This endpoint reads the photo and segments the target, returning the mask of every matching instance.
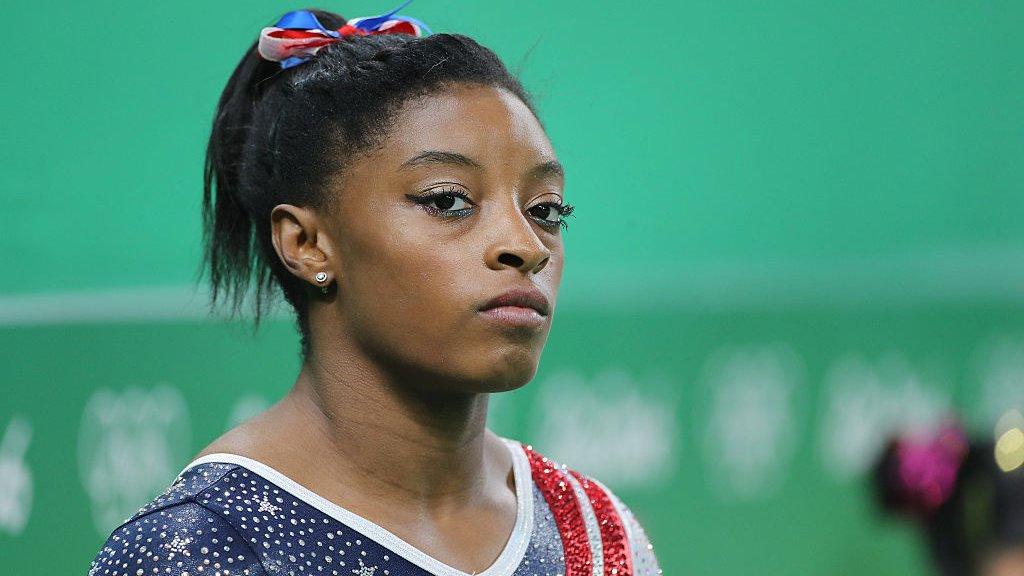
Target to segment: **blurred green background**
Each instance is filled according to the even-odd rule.
[[[404,10],[440,32],[463,32],[495,50],[533,93],[568,176],[566,199],[578,207],[565,234],[568,261],[554,323],[537,378],[522,390],[492,398],[492,428],[604,481],[631,506],[646,527],[666,574],[927,575],[923,549],[908,526],[873,513],[863,475],[887,433],[957,411],[983,436],[1005,409],[1024,406],[1024,4],[1018,2],[539,2],[459,3],[417,0]],[[0,175],[3,274],[0,278],[0,554],[6,575],[82,573],[112,528],[163,489],[198,450],[230,426],[265,407],[288,389],[298,369],[298,341],[285,309],[254,338],[247,325],[205,317],[205,287],[193,284],[200,251],[201,164],[214,106],[227,77],[260,28],[300,5],[267,1],[144,3],[8,2],[11,35],[2,90],[3,162]],[[398,4],[361,1],[315,5],[350,17],[379,14]]]

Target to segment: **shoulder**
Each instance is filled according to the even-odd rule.
[[[154,511],[187,501],[193,498],[201,492],[211,487],[219,481],[228,473],[238,467],[234,464],[215,462],[205,462],[190,466],[177,475],[170,485],[158,496],[138,509],[132,516],[125,520],[125,524]]]
[[[197,501],[196,495],[213,487],[226,473],[237,467],[228,464],[207,463],[194,466],[182,472],[162,494],[144,506],[112,532],[93,559],[88,574],[92,576],[142,576],[146,575],[199,576],[206,574],[236,574],[256,576],[264,574],[259,558],[229,522],[218,513]]]
[[[229,523],[212,511],[193,501],[185,501],[151,511],[133,518],[116,529],[108,538],[91,563],[88,576],[141,576],[145,575],[200,576],[205,573],[220,574],[264,575],[259,558]]]
[[[644,576],[650,576],[662,574],[652,544],[639,520],[627,504],[602,482],[538,452],[532,446],[522,444],[530,462],[533,478],[548,504],[565,539],[586,538],[590,545],[592,562],[617,564],[621,569],[616,572]]]

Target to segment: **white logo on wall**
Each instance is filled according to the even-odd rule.
[[[25,461],[25,457],[32,434],[32,427],[27,418],[15,415],[8,424],[0,441],[0,531],[6,532],[12,535],[19,535],[26,525],[31,509],[33,494],[32,474]]]
[[[236,401],[229,415],[226,428],[231,429],[266,410],[269,406],[269,402],[263,396],[256,394],[247,394]]]
[[[538,451],[551,455],[555,460],[618,489],[634,486],[650,487],[670,480],[676,465],[676,449],[680,427],[676,417],[676,402],[664,396],[679,386],[669,387],[667,378],[655,377],[646,378],[642,387],[625,369],[609,368],[588,380],[577,372],[568,370],[553,374],[537,384],[538,395],[533,414],[533,429]]]
[[[826,374],[824,389],[825,406],[822,411],[820,454],[826,470],[838,479],[849,480],[864,474],[875,461],[890,436],[896,433],[920,431],[933,425],[949,413],[952,396],[938,384],[940,378],[934,368],[928,377],[899,352],[891,350],[873,362],[856,353],[849,353],[835,361]]]
[[[986,428],[993,426],[1008,409],[1024,410],[1024,338],[1014,338],[1003,336],[991,339],[979,348],[974,357],[974,369],[980,385],[980,393],[976,414]]]
[[[709,357],[700,379],[700,390],[705,401],[695,405],[699,422],[700,412],[707,411],[707,421],[702,439],[703,454],[709,487],[724,501],[737,502],[766,498],[778,490],[783,483],[797,444],[798,432],[795,422],[799,419],[794,406],[805,379],[803,363],[789,345],[770,344],[729,347],[718,350]]]
[[[79,434],[79,474],[84,487],[91,500],[94,525],[101,534],[107,534],[166,488],[180,470],[180,465],[190,454],[191,431],[187,405],[178,389],[162,384],[151,389],[129,388],[120,393],[106,389],[95,392],[85,406]]]

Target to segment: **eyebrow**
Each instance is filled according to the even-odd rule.
[[[565,173],[564,168],[560,162],[552,159],[533,166],[528,173],[532,177],[556,176],[564,179]]]
[[[456,165],[478,169],[484,168],[482,164],[471,158],[457,152],[436,150],[424,150],[401,164],[400,169],[405,169],[417,166],[436,164]],[[552,159],[538,164],[532,167],[527,174],[532,177],[551,176],[564,177],[564,168],[560,162]]]
[[[482,168],[482,165],[474,160],[462,154],[456,152],[433,150],[426,150],[417,154],[403,163],[400,167],[402,169],[416,166],[434,164],[447,164],[464,166],[474,168]]]

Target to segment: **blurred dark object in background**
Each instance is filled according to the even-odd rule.
[[[937,574],[944,576],[1024,576],[1024,425],[1024,419],[1019,412],[1009,411],[996,427],[995,439],[970,437],[958,419],[952,417],[929,429],[902,433],[890,439],[874,467],[872,475],[877,503],[884,512],[910,519],[920,528]]]

